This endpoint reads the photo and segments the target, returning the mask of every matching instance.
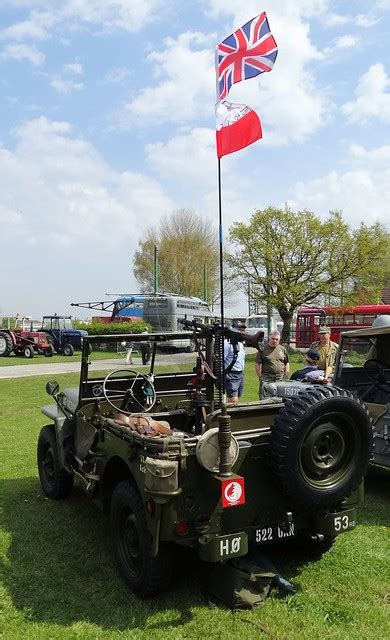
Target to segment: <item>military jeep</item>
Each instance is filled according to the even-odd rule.
[[[372,458],[371,462],[375,464],[390,467],[390,322],[385,326],[379,326],[346,332],[342,334],[336,361],[332,384],[352,392],[366,404],[374,425],[374,440]]]
[[[109,517],[114,552],[121,574],[136,594],[144,598],[165,589],[170,582],[174,544],[191,547],[204,562],[221,563],[246,555],[250,548],[297,540],[322,551],[330,547],[337,535],[356,527],[356,508],[362,499],[363,483],[372,448],[372,424],[365,405],[347,391],[313,388],[291,399],[273,398],[233,405],[225,405],[223,378],[223,339],[258,344],[262,335],[250,336],[233,328],[187,322],[187,328],[192,330],[198,353],[188,371],[159,372],[155,361],[157,345],[167,340],[188,337],[188,332],[149,335],[148,340],[153,344],[150,371],[142,374],[116,358],[116,343],[128,340],[137,343],[143,335],[87,336],[83,344],[79,387],[60,390],[56,381],[47,382],[46,389],[57,403],[43,407],[42,412],[51,422],[41,430],[38,443],[38,469],[43,492],[52,499],[64,499],[70,495],[75,477],[80,482],[87,496],[97,501]],[[94,360],[103,348],[107,353],[107,360]]]

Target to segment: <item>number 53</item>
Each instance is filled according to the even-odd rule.
[[[348,515],[343,515],[345,516],[338,516],[334,518],[334,527],[336,532],[338,532],[342,530],[345,530],[349,528],[349,520]]]

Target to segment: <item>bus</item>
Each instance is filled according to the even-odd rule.
[[[182,296],[171,294],[160,294],[156,296],[150,295],[144,297],[143,312],[143,319],[150,324],[156,332],[173,332],[185,329],[177,320],[181,319],[195,320],[207,324],[214,321],[215,317],[212,313],[207,303],[199,298]],[[163,345],[179,349],[185,349],[190,352],[194,350],[194,342],[189,338],[184,340],[174,340],[168,341]]]
[[[360,305],[349,307],[304,307],[298,310],[296,321],[296,348],[302,348],[309,347],[312,342],[318,339],[318,331],[321,326],[326,325],[331,329],[331,340],[338,343],[341,332],[354,329],[358,329],[371,326],[375,318],[380,315],[390,315],[390,304],[378,304],[376,305]]]

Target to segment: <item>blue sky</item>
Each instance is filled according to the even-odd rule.
[[[390,1],[274,0],[240,2],[233,0],[36,0],[0,0],[0,315],[20,313],[38,318],[44,313],[71,313],[85,318],[86,314],[69,306],[72,301],[103,300],[106,292],[136,291],[137,287],[132,275],[132,256],[145,227],[157,224],[161,217],[178,208],[191,208],[217,223],[217,167],[215,151],[215,89],[214,46],[250,18],[265,10],[280,51],[273,71],[233,86],[228,98],[246,104],[257,110],[263,126],[263,139],[247,149],[222,159],[223,209],[225,233],[234,220],[248,220],[254,209],[287,203],[295,209],[309,208],[322,217],[331,209],[340,209],[351,226],[378,221],[390,226],[390,47]],[[244,299],[227,310],[236,315],[246,311]]]

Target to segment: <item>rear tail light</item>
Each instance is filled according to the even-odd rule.
[[[189,522],[186,520],[182,520],[177,523],[175,527],[175,531],[177,535],[183,536],[187,534],[189,530],[190,526]]]

